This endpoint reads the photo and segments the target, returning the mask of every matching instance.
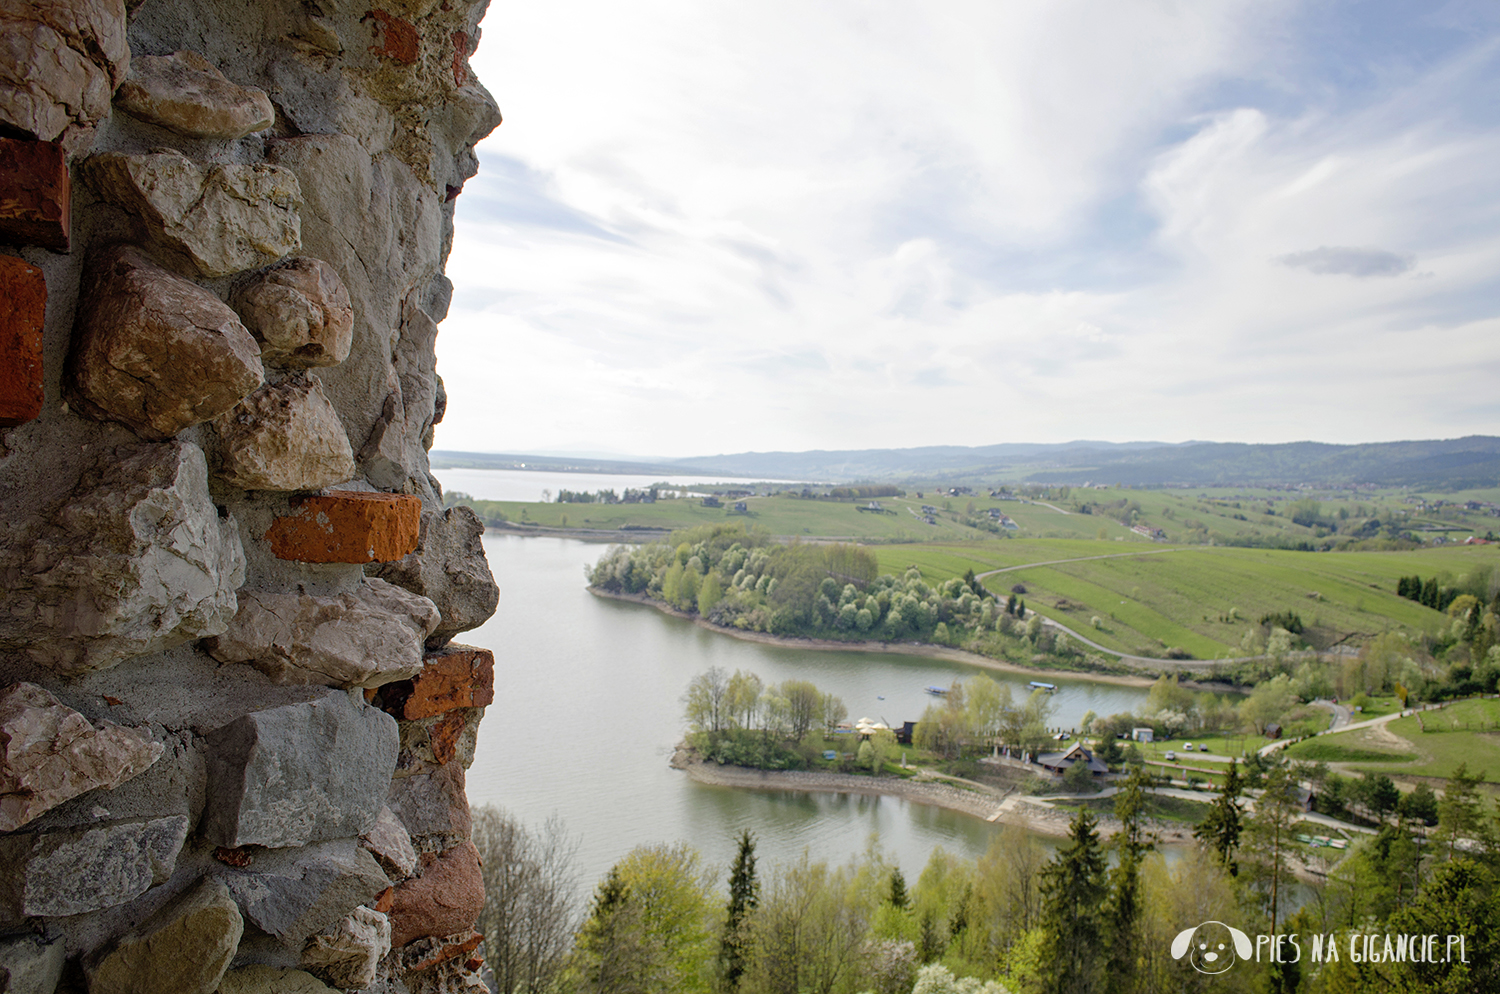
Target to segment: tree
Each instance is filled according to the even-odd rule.
[[[1112,929],[1108,937],[1107,989],[1118,992],[1136,989],[1138,951],[1143,943],[1140,926],[1141,913],[1140,864],[1145,853],[1154,847],[1142,825],[1147,778],[1142,768],[1133,768],[1115,797],[1114,812],[1122,826],[1111,841],[1118,854],[1117,866],[1110,872],[1108,920]]]
[[[1471,839],[1486,845],[1490,840],[1489,826],[1485,824],[1483,800],[1476,787],[1485,780],[1482,774],[1469,774],[1466,763],[1460,763],[1450,779],[1438,804],[1438,836],[1447,842],[1447,858],[1452,861],[1459,839]]]
[[[1268,888],[1270,922],[1273,930],[1277,927],[1282,887],[1289,877],[1288,848],[1292,841],[1292,828],[1301,813],[1301,806],[1298,802],[1298,784],[1290,768],[1285,765],[1277,765],[1267,773],[1263,793],[1257,801],[1256,810],[1248,825],[1250,839]]]
[[[1103,990],[1104,952],[1098,939],[1104,932],[1103,911],[1108,891],[1105,878],[1106,863],[1093,816],[1082,809],[1070,823],[1070,841],[1041,873],[1043,904],[1042,925],[1045,934],[1048,958],[1045,987],[1049,994],[1090,994]]]
[[[1419,781],[1410,793],[1403,795],[1397,806],[1398,815],[1406,819],[1417,821],[1425,825],[1435,824],[1438,817],[1438,802],[1435,794],[1427,783]]]
[[[719,667],[713,667],[693,678],[682,698],[685,708],[685,718],[694,728],[717,735],[726,725],[729,682],[723,669]]]
[[[613,868],[628,890],[627,903],[639,911],[633,920],[640,937],[630,937],[649,953],[644,960],[655,965],[659,979],[654,990],[686,994],[708,991],[708,980],[705,967],[713,961],[712,922],[714,915],[709,883],[697,852],[684,843],[660,844],[636,847]]]
[[[848,719],[847,707],[840,698],[830,693],[822,696],[822,720],[825,732],[831,735],[836,731],[838,725]]]
[[[759,904],[759,885],[756,875],[755,841],[751,831],[744,829],[739,839],[737,854],[731,868],[729,880],[729,899],[721,937],[719,959],[725,986],[731,990],[736,989],[744,972],[749,935],[749,919]]]
[[[1283,672],[1270,680],[1258,684],[1240,707],[1240,714],[1243,719],[1253,725],[1258,733],[1264,734],[1266,725],[1276,721],[1297,703],[1297,697],[1291,686],[1291,678]]]
[[[892,869],[890,876],[890,884],[887,902],[892,906],[904,909],[909,906],[909,899],[906,888],[904,877],[899,866]]]
[[[1238,802],[1243,786],[1236,759],[1231,759],[1225,775],[1225,784],[1211,805],[1204,819],[1194,830],[1193,834],[1201,842],[1213,851],[1230,876],[1238,876],[1238,864],[1235,854],[1239,846],[1242,829],[1242,815]]]
[[[561,970],[579,919],[572,866],[576,845],[559,823],[551,820],[536,835],[500,809],[486,805],[472,811],[472,839],[481,856],[486,903],[476,926],[484,936],[486,960],[493,972],[497,990],[503,994],[539,994],[548,990]]]
[[[652,994],[659,990],[665,972],[660,951],[647,941],[641,926],[641,909],[631,899],[630,891],[617,866],[612,868],[596,890],[590,915],[579,933],[568,967],[572,987],[583,994]]]
[[[791,737],[800,741],[815,724],[822,724],[824,717],[823,697],[812,682],[802,680],[786,680],[778,688],[779,695],[786,700],[788,709],[787,715]]]
[[[755,673],[744,673],[737,669],[728,682],[726,703],[729,711],[731,724],[744,728],[750,728],[754,725],[763,689],[761,678]]]

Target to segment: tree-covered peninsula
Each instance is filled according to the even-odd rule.
[[[676,532],[665,542],[613,547],[587,572],[590,585],[600,592],[643,596],[720,626],[746,631],[837,640],[914,640],[964,648],[1000,658],[1043,652],[1059,659],[1073,655],[1064,637],[1043,629],[1039,618],[1023,622],[1024,605],[1013,596],[1002,602],[970,574],[930,585],[915,566],[900,575],[880,574],[875,556],[863,547],[842,543],[776,543],[770,536],[737,523],[702,527]]]

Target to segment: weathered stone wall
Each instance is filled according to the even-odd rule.
[[[490,617],[498,598],[470,512],[444,509],[425,455],[446,405],[433,348],[452,290],[443,273],[457,194],[478,165],[472,147],[500,122],[494,102],[467,69],[486,0],[387,0],[380,8],[319,0],[0,0],[0,554],[0,991],[190,993],[341,989],[479,991],[476,921],[483,896],[463,785],[479,720],[494,693],[490,654],[449,641]]]

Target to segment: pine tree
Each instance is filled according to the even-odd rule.
[[[1141,905],[1139,870],[1143,855],[1155,846],[1144,830],[1141,816],[1144,810],[1146,777],[1141,767],[1134,767],[1115,799],[1114,812],[1122,827],[1111,842],[1118,852],[1118,863],[1110,873],[1110,886],[1108,920],[1112,929],[1108,942],[1109,954],[1106,972],[1106,988],[1114,993],[1135,990],[1139,956]]]
[[[892,871],[890,879],[890,887],[888,899],[888,903],[898,908],[904,909],[909,907],[909,899],[906,888],[904,877],[900,868],[896,867]]]
[[[745,957],[748,944],[748,917],[759,903],[759,887],[755,869],[755,839],[747,828],[740,835],[737,855],[732,866],[729,883],[730,894],[720,948],[720,958],[726,989],[736,989],[745,969]]]
[[[651,947],[643,941],[640,907],[632,899],[629,886],[622,878],[617,868],[612,868],[596,890],[590,917],[579,932],[571,964],[575,988],[582,994],[649,994],[657,989],[663,975],[662,965]]]
[[[1092,815],[1085,809],[1078,812],[1070,826],[1070,843],[1060,850],[1041,875],[1043,902],[1042,926],[1047,950],[1043,989],[1050,994],[1096,994],[1104,989],[1104,950],[1098,939],[1103,931],[1105,903],[1108,892],[1106,881],[1106,861]]]
[[[1244,784],[1238,770],[1237,760],[1231,759],[1225,777],[1225,784],[1203,820],[1194,830],[1194,836],[1214,850],[1219,859],[1231,876],[1238,876],[1238,865],[1235,854],[1239,845],[1242,828],[1242,816],[1238,802]]]

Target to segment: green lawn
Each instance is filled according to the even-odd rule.
[[[1460,763],[1466,763],[1471,773],[1482,772],[1490,783],[1500,781],[1500,700],[1472,699],[1455,703],[1437,711],[1429,711],[1387,723],[1384,728],[1410,743],[1415,758],[1400,762],[1358,762],[1357,770],[1449,778]],[[1373,739],[1368,729],[1348,733],[1350,749],[1369,749]],[[1339,745],[1342,734],[1330,738]]]

